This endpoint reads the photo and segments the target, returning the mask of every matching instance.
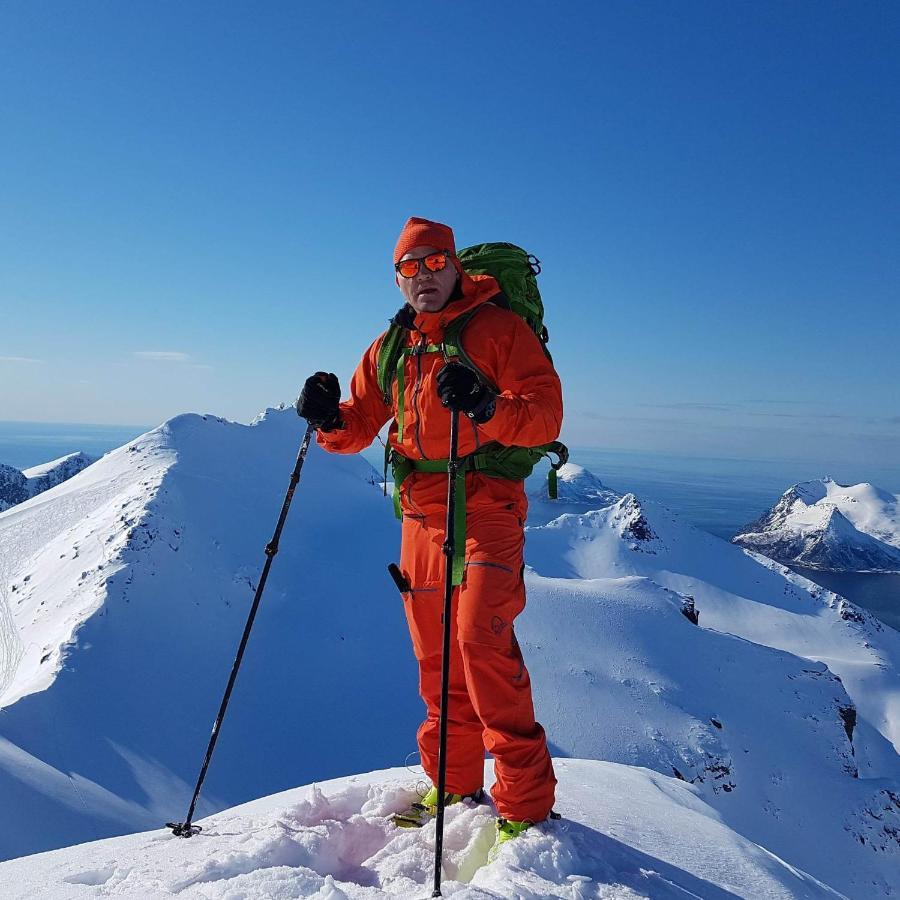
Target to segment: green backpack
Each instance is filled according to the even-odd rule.
[[[525,321],[539,338],[546,354],[550,358],[547,348],[549,334],[544,324],[544,309],[536,278],[541,271],[540,261],[517,246],[509,243],[488,243],[468,247],[458,252],[458,257],[465,271],[471,275],[488,274],[496,279],[508,301],[511,309]]]
[[[519,247],[509,243],[485,243],[459,250],[458,257],[465,271],[470,275],[488,274],[497,280],[511,310],[521,317],[537,335],[548,358],[553,360],[547,348],[549,336],[544,321],[544,308],[535,276],[541,272],[540,261]],[[548,485],[551,498],[557,497],[557,470],[568,460],[568,449],[558,441],[534,447],[505,446],[493,441],[461,460],[461,470],[472,469],[493,477],[525,480],[543,457],[557,456],[556,462],[551,461]],[[393,321],[380,347],[377,365],[377,379],[386,404],[391,404],[393,380],[398,380],[398,435],[402,441],[404,422],[403,404],[405,361],[413,349],[407,345],[406,329]],[[465,327],[479,309],[475,309],[453,320],[446,331],[442,345],[427,345],[422,352],[441,352],[447,359],[458,358],[490,385],[490,380],[466,354],[460,337]],[[447,460],[411,460],[386,447],[385,468],[390,463],[393,471],[395,512],[400,515],[398,488],[407,475],[413,470],[437,472],[446,471]]]

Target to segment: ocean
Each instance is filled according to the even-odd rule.
[[[791,565],[793,570],[807,578],[851,600],[858,605],[867,609],[884,623],[900,631],[900,574],[892,573],[836,573],[820,572]]]
[[[825,472],[798,461],[676,456],[645,452],[573,447],[570,459],[594,473],[606,486],[621,493],[634,492],[639,498],[658,501],[680,515],[686,521],[726,540],[773,505],[789,486],[797,482],[830,475],[842,483],[870,482],[889,491],[900,494],[900,468],[858,469],[848,466]],[[43,423],[0,422],[0,462],[22,469],[80,450],[98,456],[127,442],[152,427]],[[869,610],[887,624],[900,630],[900,575],[835,574],[798,570],[815,582],[840,593]],[[378,443],[363,454],[380,472],[384,458]],[[546,481],[546,463],[530,478],[529,489]],[[293,461],[286,461],[286,480]]]
[[[99,456],[128,442],[154,426],[130,426],[0,421],[0,463],[10,465],[20,470],[53,460],[76,451],[82,451],[90,455]]]

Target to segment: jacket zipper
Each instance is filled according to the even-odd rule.
[[[415,417],[415,430],[414,432],[416,444],[422,459],[428,459],[422,447],[420,439],[420,419],[417,401],[422,379],[422,372],[421,359],[424,348],[427,344],[427,339],[425,335],[420,332],[421,336],[419,343],[415,349],[415,353],[417,369],[417,375],[413,393],[412,404]]]

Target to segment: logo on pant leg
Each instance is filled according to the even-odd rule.
[[[499,616],[494,616],[491,621],[491,629],[495,635],[500,635],[508,624]]]

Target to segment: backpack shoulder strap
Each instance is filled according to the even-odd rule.
[[[464,349],[461,338],[463,330],[481,309],[485,305],[480,305],[474,309],[454,319],[448,326],[445,332],[442,348],[446,360],[455,356],[468,368],[474,371],[482,381],[492,388],[495,392],[499,392],[499,388],[492,381],[474,362]],[[498,294],[496,299],[506,301],[505,295]],[[495,304],[502,307],[502,301]],[[494,303],[494,298],[486,302]]]
[[[396,373],[397,365],[407,341],[407,330],[392,319],[391,323],[382,340],[377,359],[377,383],[382,393],[385,404],[390,406],[392,398],[392,385]]]

